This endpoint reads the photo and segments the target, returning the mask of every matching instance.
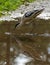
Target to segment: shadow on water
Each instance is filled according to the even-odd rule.
[[[21,26],[22,27],[16,28],[14,31],[13,29],[16,23],[16,22],[11,21],[13,22],[7,22],[7,21],[0,24],[0,65],[7,65],[8,63],[13,65],[16,64],[14,65],[19,65],[20,62],[20,65],[25,65],[27,62],[27,65],[34,65],[32,64],[37,65],[41,65],[41,64],[45,65],[49,65],[50,63],[50,19],[48,22],[44,20],[39,20],[39,19],[32,22],[31,20],[31,23],[26,23]],[[22,61],[23,60],[25,61]]]

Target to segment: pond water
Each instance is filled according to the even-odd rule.
[[[45,20],[40,20],[42,19],[38,20],[40,19],[36,20],[33,22],[31,20],[31,23],[25,24],[24,23],[21,27],[14,29],[16,30],[13,29],[16,23],[16,20],[14,23],[13,21],[9,22],[6,21],[0,24],[0,65],[11,65],[9,64],[14,65],[20,65],[18,64],[23,65],[43,65],[41,64],[45,65],[49,65],[50,63],[50,20],[48,20],[48,22]]]

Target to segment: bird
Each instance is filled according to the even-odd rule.
[[[21,19],[21,22],[18,22],[15,26],[15,28],[21,25],[25,22],[26,22],[31,19],[32,16],[34,19],[45,9],[36,9],[38,10],[28,11],[26,12]]]
[[[38,15],[44,10],[42,9],[38,10],[35,10],[26,12],[24,16],[27,17],[33,16],[32,15],[36,17]]]

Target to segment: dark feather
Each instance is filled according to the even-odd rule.
[[[21,23],[17,23],[15,26],[15,29],[19,24]]]

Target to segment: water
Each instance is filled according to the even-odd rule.
[[[32,58],[20,53],[19,56],[14,59],[14,61],[15,65],[26,65],[26,63],[31,62],[33,59]]]
[[[50,63],[50,21],[49,19],[47,23],[47,20],[42,20],[44,19],[40,20],[39,19],[31,20],[32,18],[28,20],[29,19],[24,20],[27,22],[23,24],[23,20],[21,17],[21,24],[17,27],[16,28],[14,31],[15,24],[18,23],[16,21],[8,22],[6,21],[0,24],[0,65],[5,65],[3,64],[7,65],[11,65],[9,64],[16,65],[27,65],[25,64],[30,65],[43,65],[41,64],[45,65],[49,65]]]

